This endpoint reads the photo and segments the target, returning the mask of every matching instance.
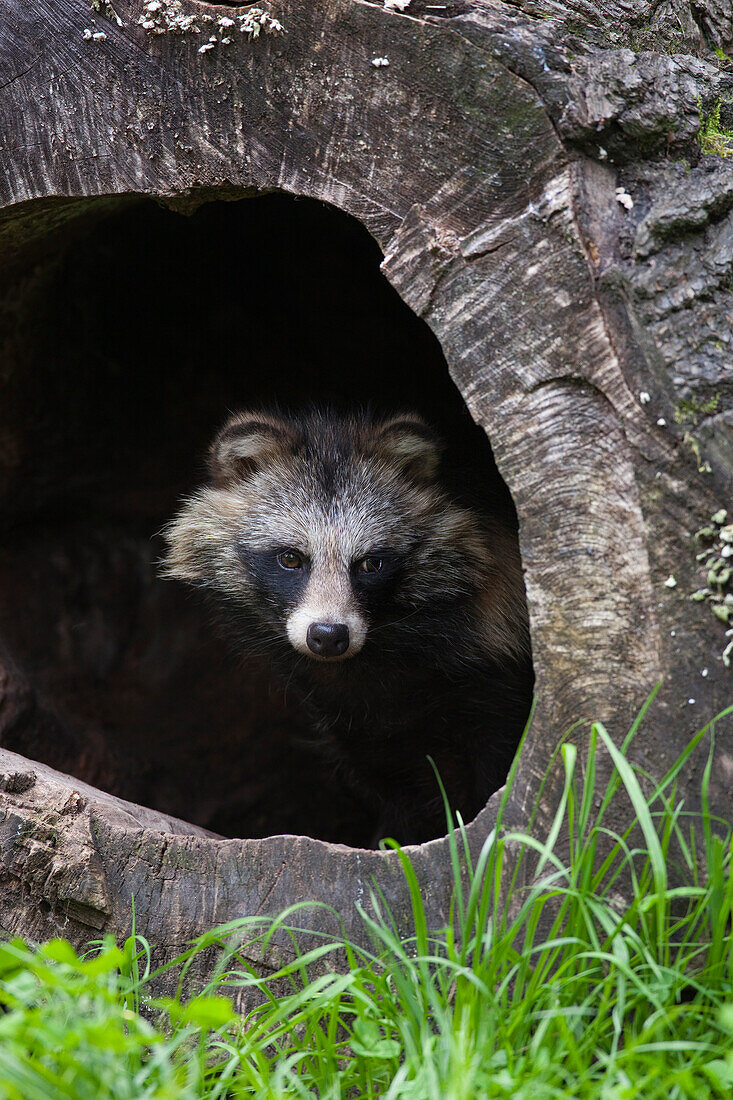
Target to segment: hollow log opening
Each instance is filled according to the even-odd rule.
[[[186,218],[146,201],[126,202],[104,218],[76,218],[73,237],[19,274],[2,309],[9,395],[0,414],[0,497],[4,532],[0,554],[0,665],[6,688],[0,719],[1,744],[119,795],[233,837],[297,833],[364,847],[374,833],[372,809],[353,798],[303,742],[308,732],[286,692],[271,680],[266,661],[237,659],[218,636],[202,601],[156,573],[163,546],[159,533],[183,495],[202,481],[207,444],[230,410],[262,403],[294,408],[315,400],[339,407],[369,404],[381,412],[415,407],[444,434],[457,485],[471,483],[498,508],[514,513],[509,493],[496,470],[487,438],[470,418],[433,334],[403,303],[379,271],[380,249],[359,222],[323,203],[273,194],[235,202],[213,202]]]

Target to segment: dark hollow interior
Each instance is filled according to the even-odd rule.
[[[439,345],[427,326],[410,311],[380,274],[380,249],[359,222],[322,203],[271,194],[231,203],[210,203],[188,218],[145,201],[128,204],[103,219],[78,220],[76,234],[16,278],[0,307],[0,741],[6,746],[115,793],[233,837],[297,833],[358,845],[370,843],[374,812],[346,792],[305,742],[296,707],[258,660],[242,661],[219,639],[200,597],[157,575],[161,528],[174,513],[178,499],[203,480],[207,443],[230,410],[273,401],[291,409],[313,400],[339,406],[368,403],[381,409],[417,408],[443,432],[457,483],[478,488],[502,508],[512,507],[483,432],[474,425],[450,376]]]

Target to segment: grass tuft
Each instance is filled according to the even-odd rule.
[[[11,1100],[212,1098],[383,1097],[389,1100],[431,1100],[583,1098],[603,1100],[729,1098],[733,1091],[733,971],[731,826],[712,817],[707,799],[713,763],[713,724],[701,731],[662,778],[654,780],[631,763],[627,754],[643,713],[619,749],[600,723],[591,728],[582,772],[575,745],[563,744],[560,757],[565,782],[557,811],[545,840],[497,825],[473,860],[461,822],[449,840],[456,887],[448,928],[429,928],[419,881],[407,853],[394,844],[412,901],[412,928],[401,930],[376,887],[361,915],[370,936],[369,950],[338,937],[312,936],[305,951],[289,922],[305,907],[296,906],[276,918],[236,921],[203,937],[173,963],[154,971],[147,941],[133,934],[121,948],[105,939],[82,958],[62,939],[36,949],[15,939],[0,948],[0,1096]],[[700,788],[701,813],[690,814],[676,788],[689,760],[704,739],[710,746]],[[286,932],[296,950],[294,960],[263,979],[246,958]],[[187,1000],[181,993],[197,953],[221,945],[217,972],[197,997]],[[179,992],[169,999],[150,996],[164,969],[179,974]],[[628,806],[628,828],[615,833],[607,823],[609,806],[621,798]],[[233,997],[255,989],[262,1003],[243,1018],[234,1013]]]

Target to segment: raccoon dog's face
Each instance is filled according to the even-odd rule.
[[[241,413],[228,422],[212,444],[210,466],[214,483],[191,498],[168,530],[169,553],[166,562],[168,574],[214,589],[254,613],[265,625],[286,636],[295,650],[316,660],[335,661],[353,657],[363,648],[370,627],[394,610],[396,590],[419,540],[435,496],[429,484],[439,458],[438,447],[426,426],[416,417],[408,416],[375,424],[314,414],[301,420],[287,420],[268,415]]]
[[[376,633],[379,628],[410,620],[423,608],[435,617],[441,600],[468,599],[468,593],[480,590],[494,560],[487,548],[486,531],[477,534],[476,518],[450,501],[436,480],[441,447],[423,421],[411,414],[380,421],[314,413],[292,420],[258,412],[234,415],[214,440],[209,458],[213,483],[190,498],[167,530],[168,552],[165,562],[167,574],[219,592],[239,615],[243,646],[287,640],[296,651],[316,661],[335,662],[357,656],[375,631],[375,646],[388,645],[389,632]]]

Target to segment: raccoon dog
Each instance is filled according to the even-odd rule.
[[[364,413],[346,417],[318,409],[296,417],[245,411],[232,417],[216,437],[210,451],[211,483],[190,497],[167,529],[166,574],[213,591],[223,604],[241,651],[266,652],[307,715],[320,747],[349,787],[374,809],[375,835],[393,835],[403,843],[416,843],[445,833],[444,807],[428,756],[434,760],[452,805],[469,821],[504,780],[528,711],[532,681],[525,596],[515,530],[508,514],[491,515],[460,501],[441,474],[442,444],[421,418],[410,413],[382,420]]]

